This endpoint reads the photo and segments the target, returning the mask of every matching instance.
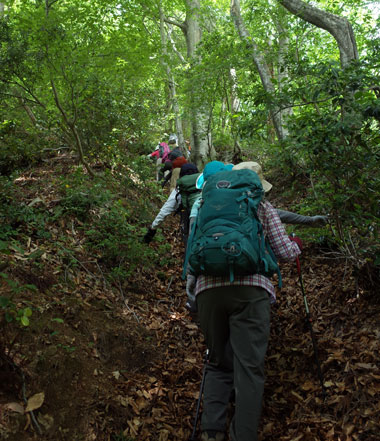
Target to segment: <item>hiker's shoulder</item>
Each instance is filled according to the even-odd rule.
[[[275,218],[278,218],[277,211],[273,206],[267,199],[263,198],[260,202],[258,206],[257,213],[262,221],[263,218],[267,220]]]

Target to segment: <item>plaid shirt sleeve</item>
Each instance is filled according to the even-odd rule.
[[[295,259],[301,252],[296,243],[290,240],[282,223],[276,209],[267,201],[263,201],[259,206],[257,214],[263,226],[264,232],[273,251],[278,260],[289,261]]]

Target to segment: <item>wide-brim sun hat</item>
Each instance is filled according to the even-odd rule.
[[[265,192],[269,192],[273,186],[273,185],[266,180],[264,179],[262,170],[261,166],[257,162],[249,161],[247,162],[242,162],[234,166],[233,166],[232,170],[237,170],[248,169],[253,171],[256,172],[259,177],[263,187],[264,191]]]
[[[203,172],[197,179],[196,183],[196,187],[199,191],[200,190],[202,189],[204,184],[209,177],[214,174],[223,171],[228,170],[232,170],[233,166],[233,164],[224,164],[223,162],[219,161],[212,161],[207,164],[206,165],[203,171]]]

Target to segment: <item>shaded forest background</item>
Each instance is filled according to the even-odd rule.
[[[312,354],[307,351],[307,336],[301,338],[297,312],[303,304],[285,298],[298,288],[293,268],[285,269],[288,287],[274,318],[272,342],[285,338],[284,345],[274,344],[269,355],[269,384],[262,431],[263,440],[375,440],[378,432],[378,375],[375,369],[378,358],[378,290],[380,271],[379,229],[380,149],[379,24],[377,2],[354,0],[343,2],[320,0],[311,4],[299,1],[123,0],[12,0],[0,2],[0,360],[2,387],[0,391],[0,434],[6,439],[118,440],[185,439],[189,435],[201,368],[203,345],[199,331],[184,309],[183,283],[180,279],[182,253],[177,218],[170,219],[149,248],[141,240],[168,193],[154,181],[154,167],[145,156],[175,132],[182,147],[190,139],[193,160],[201,169],[208,160],[216,159],[228,162],[251,160],[260,162],[274,189],[271,199],[277,206],[306,214],[329,214],[329,224],[321,229],[293,228],[306,242],[305,263],[321,346],[322,365],[333,393],[321,417],[318,384],[313,377]],[[279,365],[287,373],[282,384],[277,383]],[[297,361],[310,367],[310,375],[297,369]],[[35,410],[24,412],[29,400],[34,397]],[[347,319],[354,328],[345,328]]]

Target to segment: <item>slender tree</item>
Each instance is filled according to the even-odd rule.
[[[162,2],[160,1],[159,9],[160,17],[160,32],[161,38],[162,56],[161,60],[163,66],[166,71],[168,84],[169,94],[171,106],[173,110],[175,121],[176,132],[178,136],[178,144],[181,148],[185,148],[182,121],[177,97],[175,77],[174,76],[168,60],[170,58],[168,52],[168,38],[167,33],[165,29],[165,18],[162,6]]]
[[[196,91],[191,96],[192,112],[192,158],[194,162],[201,166],[205,164],[209,158],[211,150],[211,135],[209,125],[209,115],[207,111],[207,106],[205,102],[197,98]],[[201,60],[197,58],[197,47],[201,41],[202,33],[200,11],[200,0],[186,0],[186,37],[188,57],[192,64],[198,64]]]
[[[213,153],[209,120],[210,116],[208,111],[207,104],[197,89],[201,86],[193,82],[191,86],[190,93],[191,131],[192,161],[201,167],[206,163]],[[169,18],[165,19],[168,23],[178,26],[182,31],[185,37],[187,53],[187,60],[190,64],[190,68],[200,65],[201,59],[197,52],[197,48],[202,38],[201,15],[201,7],[200,0],[185,0],[186,17],[183,22]],[[189,76],[191,82],[192,69],[190,69]]]
[[[236,28],[242,40],[246,45],[249,50],[258,71],[264,90],[271,94],[275,94],[275,88],[272,81],[272,75],[264,56],[255,41],[249,33],[247,29],[241,14],[240,1],[238,0],[231,0],[230,12]],[[282,120],[280,109],[272,106],[271,105],[270,112],[277,136],[281,140],[285,138],[287,134],[287,131]]]

